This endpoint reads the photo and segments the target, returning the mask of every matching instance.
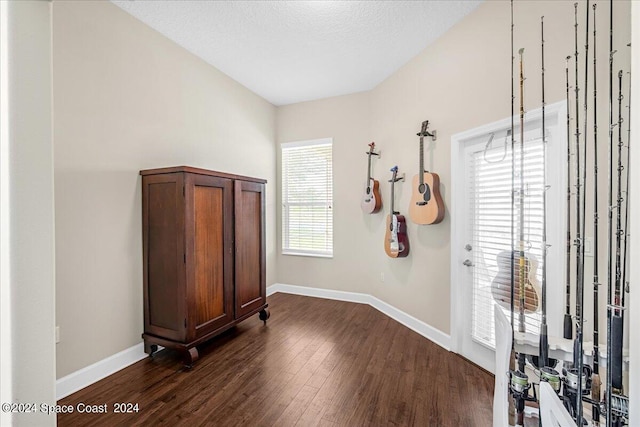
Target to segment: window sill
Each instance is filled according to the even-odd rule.
[[[282,255],[295,256],[309,257],[322,258],[329,258],[329,259],[333,258],[333,254],[326,254],[310,253],[291,251],[282,251],[281,253]]]

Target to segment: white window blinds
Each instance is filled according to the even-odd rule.
[[[283,253],[288,254],[332,257],[333,253],[333,223],[332,138],[318,140],[287,143],[281,144],[282,162],[282,201],[283,205],[282,220],[282,231]]]
[[[510,319],[510,310],[494,304],[492,293],[492,284],[500,269],[502,277],[506,274],[510,278],[510,257],[512,246],[511,198],[512,178],[510,140],[506,147],[501,144],[494,144],[492,148],[470,153],[467,159],[470,172],[468,176],[471,199],[469,203],[473,251],[473,282],[472,337],[475,341],[491,348],[495,348],[494,309],[503,309]],[[541,279],[543,211],[542,206],[543,174],[543,152],[541,139],[537,138],[528,140],[525,134],[524,179],[524,222],[523,227],[526,256],[532,261],[529,279],[534,286],[539,286]],[[539,334],[540,312],[525,315],[526,332]],[[513,215],[515,250],[519,248],[519,200],[516,192],[516,203]],[[519,167],[520,157],[519,142],[516,141],[516,163],[515,186],[517,192],[520,188]],[[498,255],[503,252],[509,257],[506,263],[498,261]],[[514,328],[518,330],[518,315],[516,311]],[[515,274],[519,273],[516,267]]]

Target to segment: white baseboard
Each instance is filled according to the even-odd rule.
[[[368,294],[330,290],[325,289],[291,285],[277,283],[267,287],[267,296],[279,292],[307,296],[351,302],[367,304],[433,342],[448,351],[450,350],[450,336],[418,319],[375,297]]]
[[[111,356],[61,378],[56,381],[56,399],[59,400],[84,388],[98,381],[147,357],[147,355],[144,351],[144,344],[140,343]]]
[[[445,349],[449,351],[450,341],[450,336],[379,299],[367,294],[340,291],[282,284],[277,283],[267,287],[267,297],[278,292],[365,304],[367,304]],[[59,379],[56,382],[56,399],[59,400],[72,394],[147,357],[143,343],[138,344]]]

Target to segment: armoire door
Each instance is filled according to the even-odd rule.
[[[144,176],[142,189],[143,227],[143,247],[145,332],[181,342],[186,338],[184,315],[186,310],[184,289],[185,281],[184,246],[184,223],[183,174],[178,173]]]
[[[227,324],[234,320],[233,311],[233,181],[229,179],[196,174],[186,174],[185,182],[186,218],[186,234],[187,298],[189,334],[192,339],[198,338]]]
[[[264,215],[265,198],[264,184],[237,180],[235,186],[235,316],[239,318],[266,303],[265,250],[265,232],[263,219]]]

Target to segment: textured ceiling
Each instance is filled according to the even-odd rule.
[[[381,82],[479,5],[482,0],[464,1],[218,1],[112,0],[113,3],[206,61],[275,105],[282,105],[369,90]]]

